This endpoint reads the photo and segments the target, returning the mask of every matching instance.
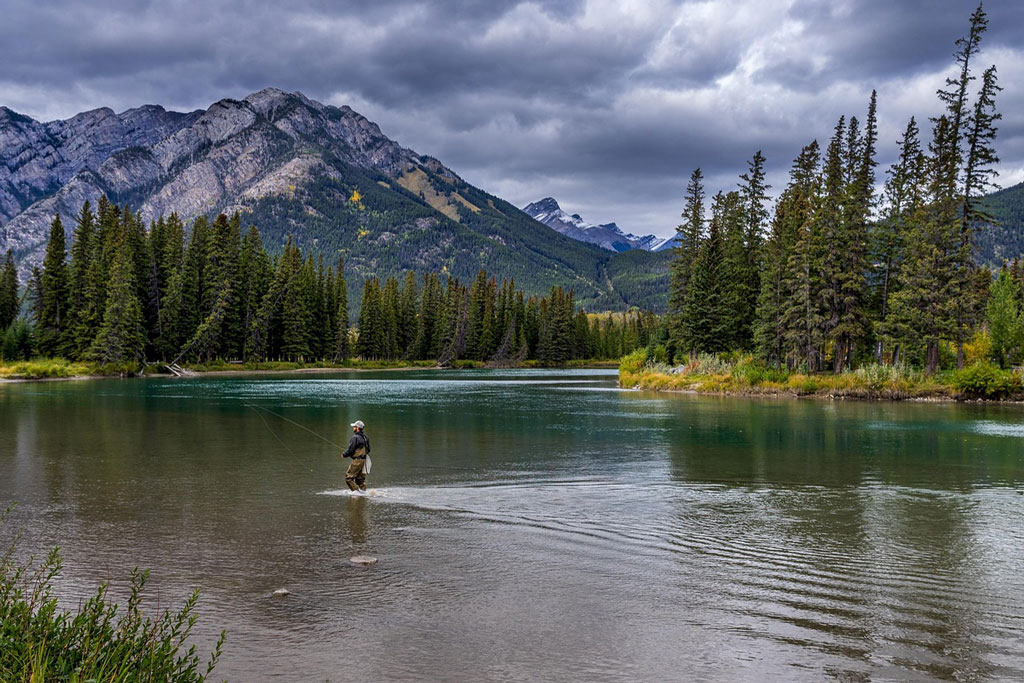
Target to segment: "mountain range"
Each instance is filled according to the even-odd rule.
[[[648,251],[657,251],[669,240],[652,235],[637,236],[625,233],[614,223],[597,225],[588,223],[578,214],[569,214],[561,209],[557,201],[550,196],[523,207],[523,211],[536,220],[561,233],[575,239],[597,245],[609,251],[622,252],[634,249],[640,249]]]
[[[668,255],[647,252],[619,254],[558,233],[503,200],[467,183],[438,159],[419,154],[386,137],[376,124],[349,108],[322,104],[300,94],[267,88],[239,100],[223,99],[206,109],[180,114],[152,104],[115,114],[109,107],[88,111],[62,121],[40,122],[0,106],[0,253],[12,248],[24,272],[41,261],[51,219],[59,213],[70,231],[82,203],[105,195],[112,201],[130,206],[148,221],[173,212],[184,218],[240,211],[246,224],[257,225],[269,250],[279,251],[289,237],[302,248],[319,250],[329,262],[342,255],[350,282],[357,297],[364,277],[397,275],[407,270],[442,272],[467,280],[482,268],[499,278],[512,278],[527,293],[544,293],[554,284],[574,289],[578,301],[592,310],[619,310],[632,306],[659,311],[666,307]]]

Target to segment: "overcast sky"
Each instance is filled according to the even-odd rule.
[[[272,85],[336,105],[348,104],[380,125],[385,134],[420,153],[436,156],[468,181],[519,206],[548,195],[592,222],[615,221],[627,231],[668,235],[679,221],[686,181],[694,167],[703,167],[709,192],[731,189],[754,151],[763,149],[776,195],[799,148],[816,138],[825,141],[840,114],[864,116],[872,87],[879,91],[880,172],[892,161],[897,137],[912,114],[923,124],[940,109],[934,92],[952,72],[954,41],[966,32],[975,0],[722,0],[711,2],[556,0],[534,2],[373,0],[366,2],[294,0],[272,3],[237,0],[134,2],[4,0],[0,31],[0,105],[47,121],[105,105],[119,111],[148,102],[188,111]],[[1024,1],[986,1],[990,24],[976,72],[996,63],[1003,91],[996,102],[1003,116],[997,143],[1004,188],[1024,179]]]

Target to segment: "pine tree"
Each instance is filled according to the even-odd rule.
[[[770,199],[767,193],[771,186],[766,183],[764,166],[766,159],[759,149],[748,163],[748,173],[741,174],[740,193],[744,221],[745,268],[741,275],[742,285],[743,310],[737,316],[741,319],[739,341],[741,346],[748,347],[753,344],[754,330],[756,322],[756,304],[761,288],[761,279],[765,238],[769,222],[769,211],[767,206]]]
[[[991,222],[992,218],[978,206],[977,200],[994,187],[993,179],[998,173],[991,165],[998,163],[999,159],[992,145],[997,132],[996,122],[1003,116],[995,111],[995,95],[1003,89],[997,85],[996,67],[993,65],[984,72],[980,89],[969,124],[967,135],[967,154],[964,172],[963,201],[961,212],[962,220],[962,231],[967,232],[972,223],[980,221]]]
[[[364,284],[358,324],[358,336],[356,346],[356,353],[365,360],[373,360],[383,358],[385,343],[385,328],[382,316],[380,281],[376,278],[368,278]]]
[[[339,255],[337,266],[335,302],[337,306],[335,336],[334,357],[336,361],[343,362],[347,360],[351,353],[347,288],[346,278],[345,280],[343,259]]]
[[[397,279],[390,277],[386,281],[380,295],[380,305],[382,329],[382,344],[381,357],[391,360],[397,358],[398,352],[399,296]]]
[[[696,352],[715,352],[727,350],[729,342],[727,323],[724,319],[722,262],[724,255],[724,248],[722,231],[725,197],[720,191],[714,199],[707,238],[700,243],[690,280],[684,313],[690,333],[689,343]],[[623,351],[627,353],[632,350],[633,342],[624,344]]]
[[[816,141],[805,147],[798,159],[799,192],[795,199],[788,229],[792,230],[793,247],[787,257],[781,285],[785,297],[779,306],[780,321],[787,365],[792,368],[802,364],[811,372],[821,369],[824,354],[825,324],[821,303],[823,287],[823,255],[827,250],[821,228],[822,223],[817,214],[821,201],[821,178],[817,171],[819,163],[819,148]],[[814,170],[808,177],[807,170]]]
[[[234,299],[239,327],[238,337],[234,342],[233,354],[245,356],[245,343],[250,329],[257,318],[262,301],[268,290],[273,274],[269,258],[264,248],[261,236],[256,226],[251,226],[242,241],[238,262],[237,295]]]
[[[839,237],[835,248],[839,251],[835,276],[836,286],[836,323],[831,333],[835,343],[835,372],[840,373],[853,362],[857,345],[867,337],[870,328],[867,297],[867,279],[869,244],[869,228],[874,202],[875,165],[875,149],[877,137],[876,108],[877,95],[874,90],[871,95],[865,132],[862,137],[855,124],[850,126],[846,151],[847,181]]]
[[[817,178],[819,155],[817,141],[803,148],[791,167],[789,183],[779,199],[772,222],[771,234],[763,250],[761,287],[755,316],[754,333],[755,346],[762,357],[775,366],[781,365],[787,358],[785,314],[795,295],[789,286],[795,280],[789,269],[790,261],[803,230],[810,222],[817,190]]]
[[[412,358],[415,354],[414,345],[416,341],[418,329],[417,314],[419,295],[416,274],[410,270],[406,275],[405,281],[401,291],[399,306],[398,335],[398,356],[402,358]]]
[[[687,186],[685,208],[682,215],[683,221],[676,229],[676,243],[673,249],[673,259],[670,266],[669,314],[670,318],[670,344],[676,353],[680,354],[691,347],[690,342],[691,335],[685,313],[689,284],[704,226],[704,196],[703,177],[700,167],[693,171]]]
[[[283,272],[287,284],[283,296],[280,309],[282,327],[281,346],[280,353],[283,358],[292,361],[301,362],[310,356],[309,333],[310,310],[308,297],[312,275],[312,265],[308,258],[304,263],[298,247],[291,243],[284,253],[279,267]]]
[[[127,243],[128,237],[123,230],[114,242],[113,259],[111,264],[110,281],[102,324],[89,352],[91,358],[102,363],[138,362],[143,360],[146,341],[142,310],[135,283],[134,261]]]
[[[489,293],[489,285],[486,272],[480,269],[470,289],[466,336],[466,353],[468,358],[476,360],[485,360],[488,341],[485,337],[485,326],[488,325],[487,320]]]
[[[929,149],[927,191],[925,200],[910,219],[912,227],[908,232],[907,257],[901,269],[897,292],[891,297],[891,312],[883,328],[887,337],[900,341],[907,351],[923,351],[926,372],[933,373],[938,369],[940,342],[957,337],[957,321],[967,282],[962,264],[964,260],[964,246],[960,238],[959,206],[956,193],[957,155],[953,128],[948,117],[942,116],[936,121]]]
[[[884,332],[890,309],[890,298],[899,279],[900,272],[907,255],[909,220],[920,210],[923,199],[925,174],[925,158],[921,151],[917,124],[912,116],[898,144],[900,152],[898,159],[887,171],[888,177],[885,189],[885,208],[880,220],[874,223],[871,236],[873,261],[876,265],[874,278],[877,289],[875,309],[877,340],[875,354],[876,362],[882,363],[885,345]]]
[[[415,349],[412,355],[413,359],[422,360],[437,358],[438,350],[433,343],[436,331],[440,323],[442,300],[442,288],[439,276],[431,273],[424,276],[424,283],[417,324],[417,332],[414,344]]]
[[[4,330],[12,324],[17,317],[20,307],[18,292],[17,272],[12,251],[8,249],[3,265],[0,269],[0,331]]]
[[[748,253],[746,238],[746,223],[740,194],[734,191],[723,195],[718,208],[719,221],[723,234],[722,262],[719,270],[721,281],[719,288],[721,293],[719,317],[722,325],[723,343],[727,349],[745,349],[751,345],[751,328],[754,311],[754,293],[750,288]]]
[[[59,214],[52,220],[46,251],[42,265],[40,285],[40,305],[37,323],[37,341],[39,352],[47,356],[58,356],[65,352],[65,344],[70,335],[71,321],[69,315],[71,302],[69,277],[67,265],[66,237]]]

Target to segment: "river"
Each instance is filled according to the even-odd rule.
[[[228,636],[215,679],[286,681],[442,680],[451,681],[1024,680],[1024,410],[1021,406],[847,402],[670,395],[618,390],[613,371],[482,370],[202,376],[194,378],[8,384],[0,386],[0,504],[19,502],[0,537],[22,528],[21,555],[59,545],[66,565],[56,585],[65,604],[74,605],[106,579],[118,593],[134,565],[151,568],[150,606],[179,606],[194,587],[201,589],[196,641],[208,651],[222,627]],[[343,445],[356,418],[365,421],[372,446],[371,496],[348,496],[337,450],[296,424]],[[359,554],[379,558],[370,568],[348,561]]]

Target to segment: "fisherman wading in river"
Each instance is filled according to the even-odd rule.
[[[346,483],[352,491],[366,491],[365,479],[370,470],[368,455],[371,449],[369,440],[364,431],[364,423],[358,420],[350,425],[353,430],[353,435],[346,449],[342,454],[342,458],[352,458],[352,462],[346,473]]]

